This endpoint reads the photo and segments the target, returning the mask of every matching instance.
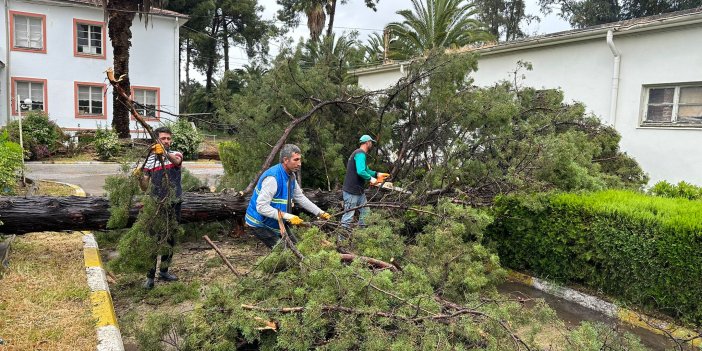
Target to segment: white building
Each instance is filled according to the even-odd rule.
[[[476,50],[480,55],[477,72],[471,74],[477,86],[490,86],[501,80],[509,79],[519,60],[532,63],[534,70],[525,72],[526,78],[522,85],[538,88],[562,88],[567,101],[581,101],[606,124],[613,125],[622,136],[621,148],[636,159],[651,178],[651,184],[661,180],[673,182],[685,181],[702,185],[702,88],[702,20],[702,8],[689,10],[518,40]],[[405,63],[399,62],[355,71],[361,87],[373,90],[386,88],[403,76]]]
[[[65,0],[61,1],[35,0],[7,0],[0,4],[4,11],[4,16],[0,16],[0,43],[0,62],[0,126],[17,118],[16,96],[22,101],[28,98],[32,100],[31,109],[39,109],[48,112],[50,118],[67,131],[88,130],[111,125],[113,102],[111,88],[106,80],[105,69],[113,66],[111,41],[108,36],[103,9],[95,5],[89,0]],[[187,16],[170,11],[155,9],[147,27],[136,15],[131,29],[132,33],[130,56],[130,77],[134,99],[147,106],[178,114],[179,96],[179,27],[187,21]],[[161,112],[153,110],[147,113],[150,123],[157,124],[161,117]],[[137,131],[137,124],[132,122],[133,133]]]

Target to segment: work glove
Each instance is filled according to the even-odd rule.
[[[383,183],[386,179],[390,177],[390,174],[386,173],[377,173],[377,180],[379,183]]]
[[[370,182],[371,185],[375,185],[379,184],[377,179],[373,177],[371,177]]]
[[[304,222],[300,217],[293,215],[288,220],[289,224],[297,226],[303,224]]]
[[[166,152],[161,144],[154,144],[151,148],[152,152],[157,155],[162,155]]]
[[[332,216],[330,216],[332,215],[326,212],[322,212],[319,216],[321,219],[326,220],[330,220]]]
[[[138,167],[139,168],[135,168],[132,172],[132,175],[138,178],[140,178],[143,174],[142,168]]]

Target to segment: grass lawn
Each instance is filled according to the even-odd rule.
[[[4,345],[0,345],[0,350],[95,350],[97,345],[95,321],[92,315],[89,288],[87,284],[83,258],[83,249],[82,234],[46,232],[28,234],[17,237],[13,243],[10,255],[10,266],[0,274],[0,336],[4,341]]]

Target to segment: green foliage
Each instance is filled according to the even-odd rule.
[[[389,57],[393,59],[408,59],[426,54],[433,50],[441,48],[460,48],[473,44],[494,39],[484,28],[483,24],[474,18],[477,13],[477,7],[471,2],[465,2],[461,0],[411,0],[413,10],[401,10],[396,13],[404,18],[402,22],[392,22],[386,26],[393,36]]]
[[[702,187],[696,186],[692,184],[682,181],[675,185],[672,184],[666,181],[660,181],[653,186],[649,191],[650,194],[657,196],[672,198],[685,198],[691,200],[697,200],[702,199]]]
[[[105,181],[104,189],[106,190],[110,204],[110,217],[106,227],[109,229],[117,229],[126,228],[128,224],[129,216],[135,197],[141,193],[139,186],[139,181],[138,177],[134,175],[128,177],[129,165],[126,164],[122,166],[122,173],[118,175],[108,176]]]
[[[698,252],[702,229],[702,203],[680,198],[665,198],[649,196],[633,192],[611,190],[585,194],[558,194],[529,197],[512,196],[500,198],[495,207],[496,218],[489,231],[501,257],[512,268],[531,271],[538,275],[559,281],[583,284],[634,304],[651,307],[696,324],[702,323],[702,307],[699,303],[702,298],[702,257]]]
[[[177,221],[170,205],[174,200],[172,194],[161,201],[150,195],[135,196],[140,193],[138,175],[125,175],[130,166],[125,165],[123,168],[124,174],[108,177],[106,181],[105,189],[110,200],[110,218],[106,227],[112,229],[125,228],[128,224],[129,215],[134,199],[141,201],[142,207],[134,224],[127,230],[120,233],[119,242],[117,246],[119,254],[118,258],[109,262],[110,267],[116,271],[123,272],[147,272],[155,263],[154,257],[168,252],[173,249],[167,244],[167,240],[172,237],[178,238],[183,236],[183,230]]]
[[[181,186],[183,192],[192,192],[199,191],[205,184],[196,177],[186,168],[181,168]]]
[[[199,147],[203,140],[202,134],[189,122],[185,119],[180,118],[174,123],[167,124],[173,133],[171,148],[178,151],[182,152],[186,160],[193,160],[197,159]]]
[[[92,143],[100,160],[107,160],[111,159],[117,155],[120,150],[120,146],[118,137],[117,133],[113,130],[105,128],[97,128],[94,135],[92,139]]]
[[[7,131],[5,131],[0,134],[0,193],[5,194],[12,194],[17,181],[18,174],[23,166],[22,160],[23,152],[20,145],[9,140]]]
[[[36,160],[42,159],[51,155],[60,147],[67,137],[56,123],[50,120],[48,114],[42,111],[29,111],[23,115],[22,131],[23,143],[26,155],[29,159]],[[8,131],[10,140],[19,143],[19,121],[13,121],[6,126],[4,130]]]
[[[568,333],[566,338],[567,346],[566,350],[593,351],[607,350],[616,351],[643,351],[648,349],[642,345],[638,338],[628,332],[624,333],[620,333],[611,327],[601,323],[582,322],[582,324]]]

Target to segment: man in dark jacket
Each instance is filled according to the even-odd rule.
[[[349,228],[352,222],[355,210],[348,211],[351,209],[366,205],[367,201],[364,191],[367,182],[373,185],[383,182],[390,174],[377,172],[372,170],[367,167],[366,160],[367,153],[372,149],[373,145],[376,141],[368,135],[364,135],[359,139],[360,147],[351,154],[347,162],[347,170],[343,186],[344,211],[346,211],[341,220],[342,226]],[[368,207],[360,207],[359,226],[365,226],[364,219],[368,212]]]

